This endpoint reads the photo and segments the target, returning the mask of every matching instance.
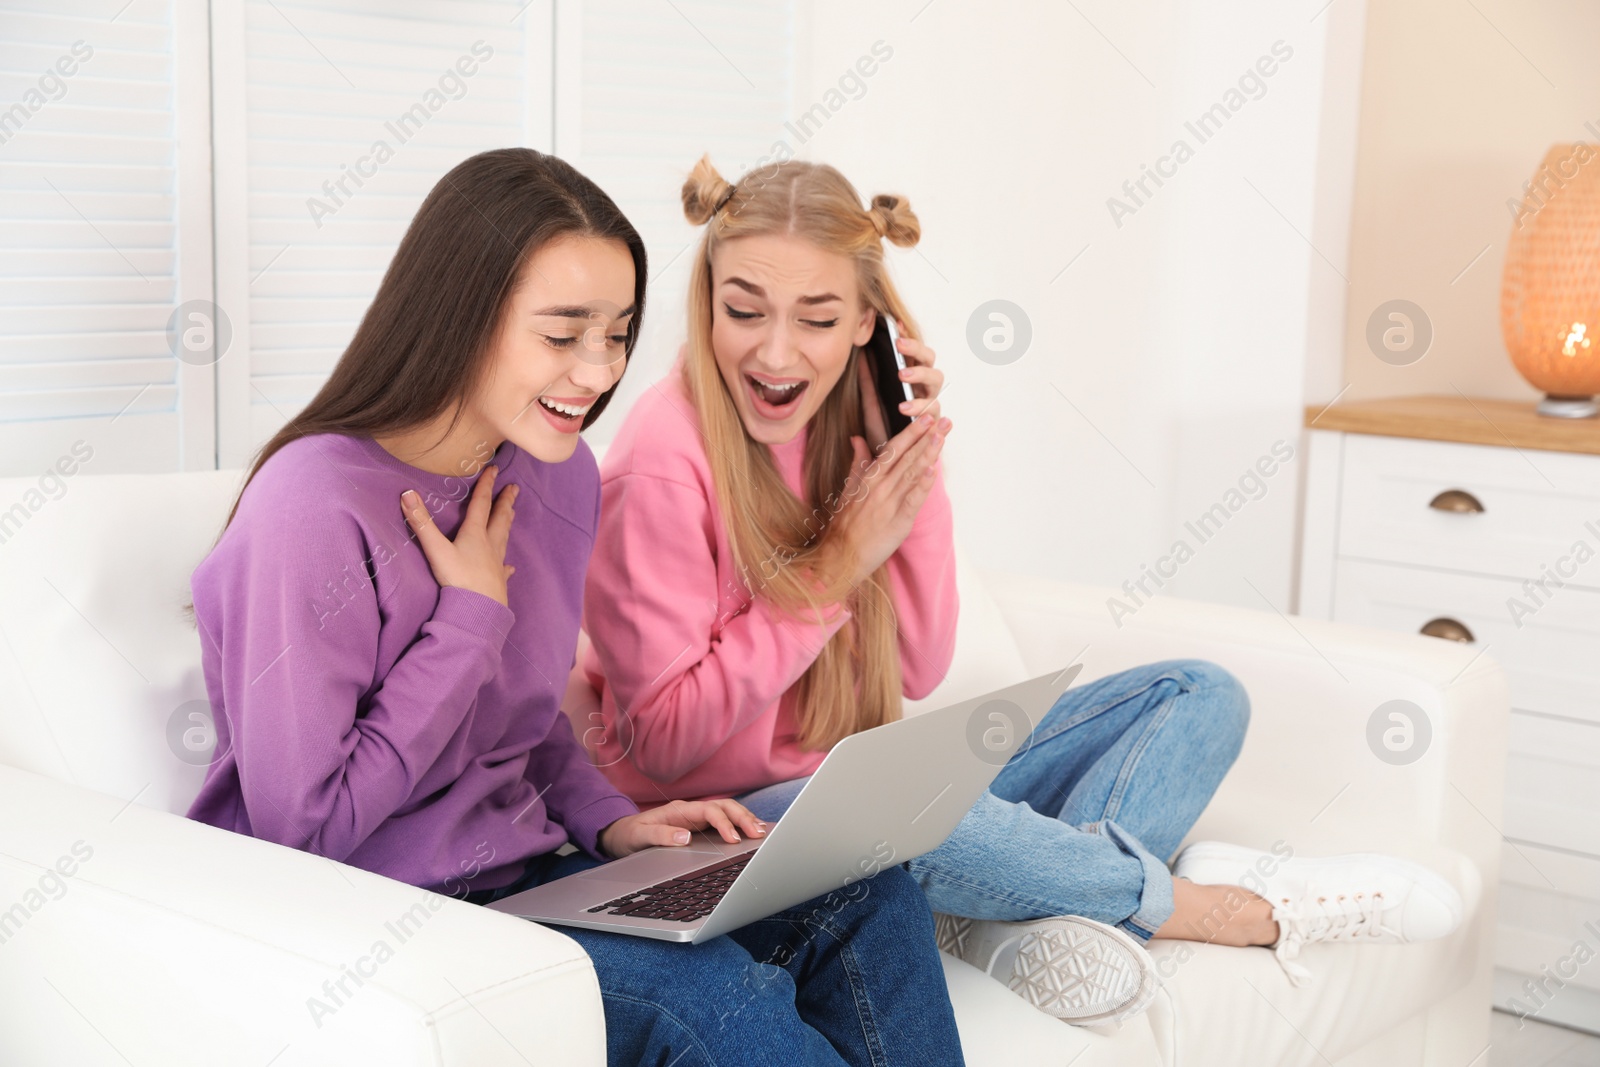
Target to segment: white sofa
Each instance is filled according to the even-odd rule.
[[[38,479],[0,479],[0,547],[0,1063],[33,1064],[450,1065],[603,1064],[603,1016],[594,976],[583,951],[560,933],[321,858],[184,820],[204,768],[177,758],[187,702],[204,699],[198,636],[180,614],[190,571],[208,549],[238,485],[239,471],[148,476],[73,476],[58,500],[39,493]],[[1196,832],[1263,847],[1282,840],[1300,854],[1379,848],[1424,860],[1462,889],[1469,918],[1451,939],[1420,946],[1306,949],[1301,959],[1317,974],[1312,986],[1291,988],[1269,953],[1165,942],[1155,949],[1165,981],[1152,1009],[1118,1026],[1076,1029],[1049,1019],[963,963],[945,963],[969,1064],[1329,1065],[1466,1067],[1488,1044],[1490,960],[1508,697],[1502,673],[1489,657],[1445,641],[1163,598],[1113,627],[1102,590],[978,572],[964,565],[958,661],[938,698],[968,695],[1083,659],[1082,682],[1137,663],[1173,657],[1208,657],[1238,674],[1252,696],[1253,720],[1244,752]],[[1426,756],[1407,767],[1382,763],[1367,747],[1367,719],[1381,702],[1404,698],[1424,708],[1434,731]]]

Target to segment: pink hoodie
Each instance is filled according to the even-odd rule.
[[[635,404],[602,464],[602,513],[585,593],[585,627],[592,641],[580,664],[601,698],[602,730],[585,731],[591,755],[617,788],[644,807],[673,799],[726,797],[814,772],[826,753],[799,746],[792,689],[827,641],[850,617],[843,604],[828,605],[814,620],[794,619],[751,592],[737,574],[719,510],[699,422],[676,368]],[[898,622],[904,695],[913,699],[925,696],[942,680],[952,660],[958,607],[950,504],[940,473],[905,542],[888,563]],[[805,433],[771,452],[790,490],[801,494]]]

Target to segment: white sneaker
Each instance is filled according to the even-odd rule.
[[[1152,958],[1138,940],[1117,928],[1071,915],[1024,922],[979,921],[935,912],[938,948],[984,971],[1045,1013],[1077,1025],[1124,1019],[1146,1009],[1159,984]]]
[[[1272,949],[1294,986],[1303,984],[1312,976],[1304,966],[1293,962],[1303,945],[1314,942],[1361,943],[1413,943],[1445,937],[1458,927],[1465,911],[1458,891],[1441,877],[1420,864],[1381,854],[1351,854],[1319,858],[1284,856],[1211,840],[1192,844],[1177,857],[1172,873],[1197,884],[1238,885],[1267,899],[1281,935]]]

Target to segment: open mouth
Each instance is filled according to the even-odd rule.
[[[564,432],[575,432],[581,428],[582,420],[592,405],[592,401],[581,405],[541,396],[537,398],[537,404],[542,414],[555,428]]]
[[[759,378],[746,374],[745,378],[752,397],[763,414],[778,418],[785,417],[809,386],[809,382],[802,379],[775,381]]]

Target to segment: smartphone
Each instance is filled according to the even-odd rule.
[[[890,317],[880,312],[876,316],[876,325],[866,348],[887,434],[891,439],[911,425],[912,416],[899,411],[899,403],[915,399],[911,386],[899,378],[899,371],[906,369],[906,363],[896,344],[899,334]]]

